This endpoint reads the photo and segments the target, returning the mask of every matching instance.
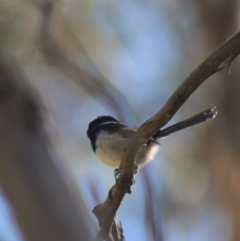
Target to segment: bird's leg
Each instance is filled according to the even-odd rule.
[[[138,174],[136,173],[140,170],[139,166],[135,164],[134,167],[134,174]],[[135,182],[134,181],[134,183],[135,183]]]
[[[116,181],[121,173],[121,169],[122,171],[121,164],[120,167],[115,169],[114,172],[114,176]]]
[[[121,165],[120,166],[120,167],[115,169],[114,171],[114,175],[116,181],[117,180],[119,176],[120,175],[122,170]],[[140,169],[138,165],[134,165],[134,175],[135,173],[136,175],[139,170]],[[135,184],[135,181],[134,178],[132,183]]]

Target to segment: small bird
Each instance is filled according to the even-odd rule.
[[[127,142],[134,134],[138,130],[135,128],[127,127],[114,118],[110,116],[100,116],[95,119],[89,123],[87,135],[90,140],[93,150],[100,160],[104,163],[110,166],[115,167],[119,167],[121,162],[121,158],[122,154]],[[216,117],[217,113],[216,109],[217,108],[213,107],[202,112],[192,117],[166,128],[162,130],[157,131],[141,148],[137,156],[136,160],[136,164],[139,170],[141,168],[153,159],[159,148],[159,144],[158,140],[166,137],[173,133],[192,126],[205,122]]]

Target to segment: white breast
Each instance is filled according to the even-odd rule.
[[[102,131],[98,136],[96,143],[96,154],[102,162],[103,162],[108,165],[115,167],[119,167],[119,166],[121,162],[121,156],[124,148],[125,142],[125,138],[119,138],[119,134],[114,134],[110,135],[105,132]]]
[[[101,132],[100,132],[97,138],[96,145],[96,154],[101,161],[106,164],[113,167],[119,167],[121,162],[121,156],[124,150],[124,148],[127,142],[126,138],[122,138],[117,134],[112,134],[110,135],[103,131]],[[158,150],[159,147],[160,146],[154,143],[151,143],[147,146],[142,146],[142,147],[137,156],[137,160],[136,164],[142,166],[146,164],[153,159]]]

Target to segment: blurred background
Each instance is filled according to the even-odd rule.
[[[40,94],[45,105],[44,113],[46,129],[61,162],[76,184],[76,188],[83,199],[92,233],[96,234],[98,230],[98,223],[91,210],[106,198],[108,191],[114,183],[113,168],[104,165],[95,157],[86,134],[89,121],[100,115],[111,115],[129,125],[138,126],[158,111],[173,92],[190,73],[196,67],[223,42],[239,29],[239,0],[149,0],[113,0],[72,0],[52,1],[52,8],[47,8],[45,0],[0,0],[0,44],[16,58],[30,81]],[[127,240],[182,241],[240,241],[240,167],[239,163],[240,145],[240,113],[239,109],[240,95],[240,63],[238,57],[233,65],[230,76],[226,70],[214,75],[196,91],[168,125],[189,117],[212,106],[217,106],[219,113],[216,119],[173,135],[161,141],[161,150],[154,161],[137,174],[132,194],[125,197],[118,213]],[[24,241],[14,215],[14,212],[3,192],[0,192],[0,241]]]

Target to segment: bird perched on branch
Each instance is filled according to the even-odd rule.
[[[87,135],[90,140],[93,150],[100,160],[104,163],[110,166],[115,167],[119,167],[121,162],[121,157],[128,140],[133,136],[137,129],[126,126],[114,118],[110,116],[100,116],[90,122],[87,131]],[[161,130],[157,131],[141,148],[136,158],[136,165],[140,168],[145,165],[153,159],[159,148],[159,144],[158,140],[166,137],[173,133],[192,126],[205,122],[212,119],[216,117],[217,113],[216,109],[217,108],[213,107],[202,112],[192,117],[171,126]]]

